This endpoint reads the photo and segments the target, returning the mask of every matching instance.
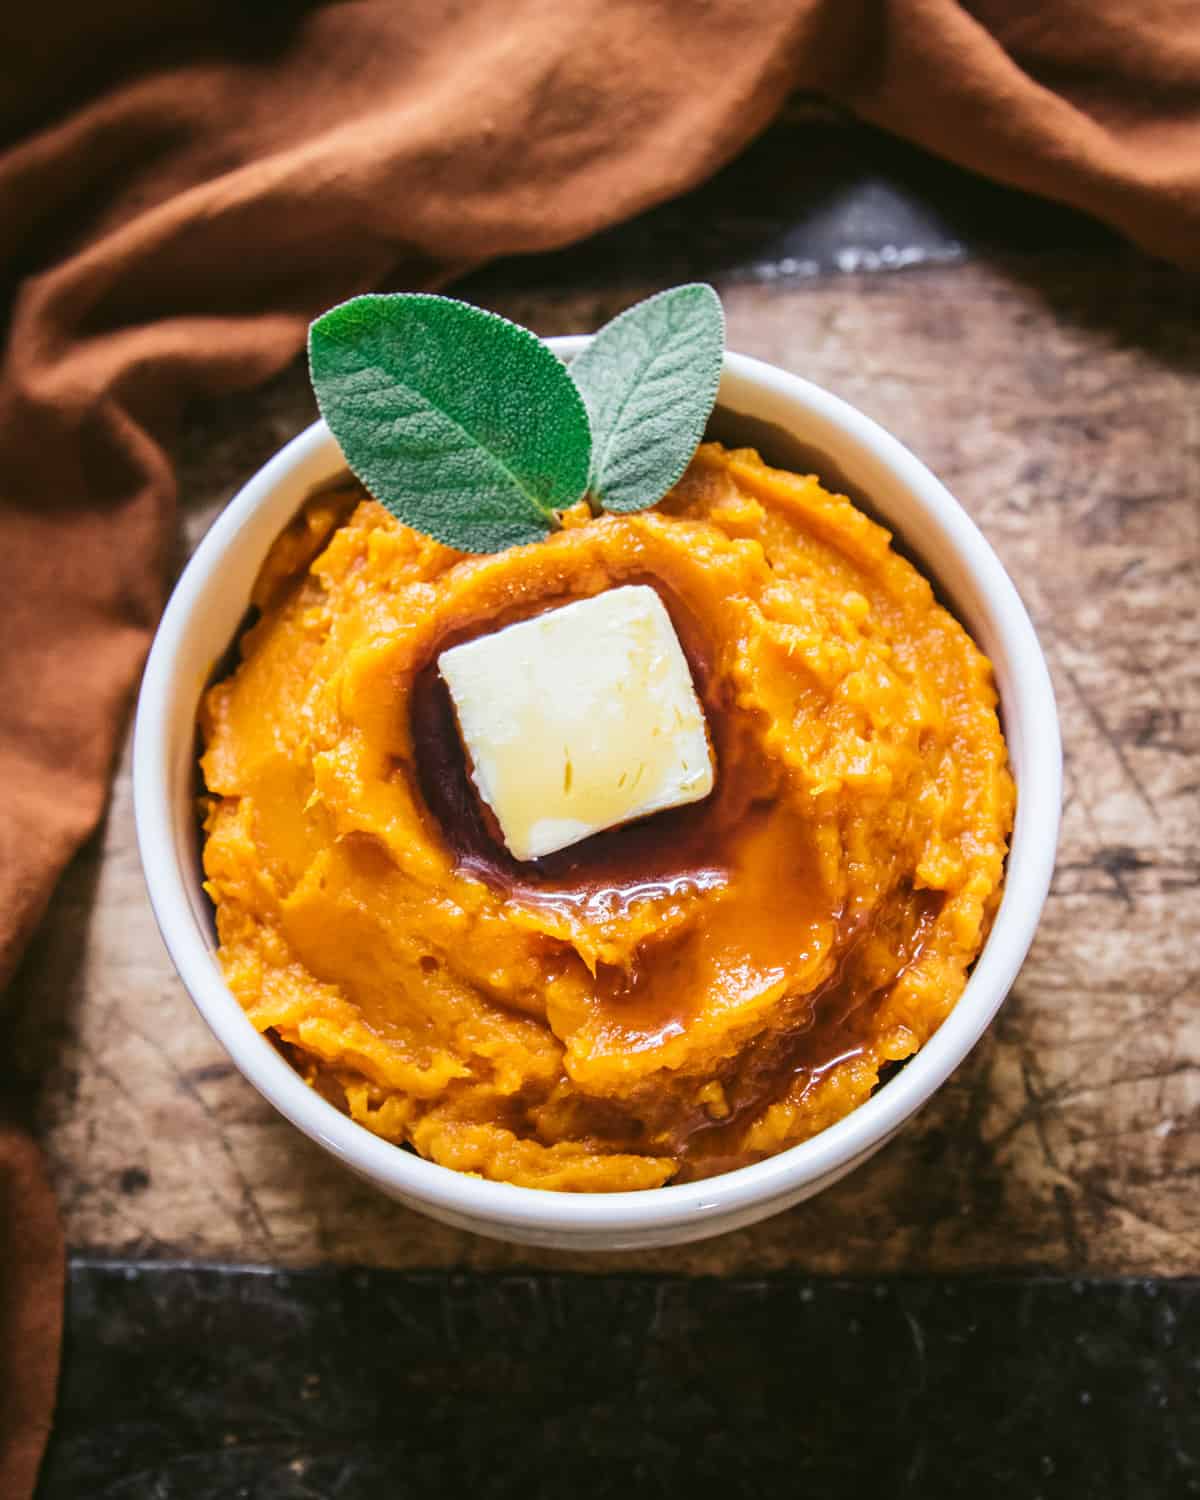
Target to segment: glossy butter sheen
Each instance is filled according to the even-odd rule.
[[[508,850],[521,861],[544,857],[602,831],[645,816],[702,799],[713,789],[713,769],[703,716],[684,654],[662,600],[648,585],[627,585],[560,607],[447,650],[439,657],[439,670],[450,691],[476,788],[495,817]]]

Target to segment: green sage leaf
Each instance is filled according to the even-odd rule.
[[[702,438],[716,398],[724,354],[725,329],[722,305],[712,286],[694,282],[665,291],[631,307],[602,328],[569,368],[588,408],[593,441],[589,488],[596,502],[608,511],[633,512],[654,504],[679,480]]]
[[[428,294],[374,294],[355,297],[315,319],[309,334],[310,373],[318,404],[350,467],[374,496],[404,523],[464,552],[481,553],[539,540],[558,525],[556,512],[575,503],[586,490],[591,449],[588,415],[565,365],[533,333],[499,316],[454,299]]]

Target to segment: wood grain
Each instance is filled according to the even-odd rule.
[[[586,1259],[585,1268],[652,1267],[699,1273],[786,1267],[835,1273],[1034,1267],[1080,1272],[1182,1273],[1200,1268],[1200,758],[1200,334],[1194,286],[1173,272],[1121,254],[1067,254],[881,274],[725,284],[731,346],[808,374],[874,415],[931,463],[984,528],[1025,597],[1052,664],[1067,752],[1066,808],[1057,876],[1034,950],[994,1029],[921,1117],[876,1159],[820,1198],[753,1229],[685,1249]],[[30,1077],[45,1074],[39,1119],[75,1249],[300,1265],[344,1261],[391,1266],[581,1265],[579,1259],[492,1243],[427,1222],[365,1189],[281,1120],[235,1072],[190,1005],[152,925],[135,847],[126,756],[103,832],[73,866],[20,976],[22,1009],[14,1044]],[[212,406],[191,425],[182,473],[186,543],[193,543],[244,477],[312,415],[305,379],[299,368],[256,397]],[[548,333],[593,327],[644,288],[565,294],[489,293],[499,309]]]

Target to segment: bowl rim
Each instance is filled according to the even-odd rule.
[[[804,378],[746,355],[726,353],[724,372],[753,387],[802,405],[871,455],[903,483],[970,573],[973,588],[1014,666],[1012,695],[1025,722],[1038,724],[1039,749],[1020,781],[1004,893],[991,930],[962,995],[936,1032],[893,1078],[842,1120],[767,1159],[702,1180],[637,1191],[578,1193],[531,1188],[483,1179],[437,1164],[374,1135],[314,1092],[253,1026],[220,975],[191,903],[173,833],[168,752],[173,668],[193,616],[205,599],[247,521],[290,475],[334,440],[319,419],[285,445],[245,483],[204,536],[176,582],[155,636],[142,680],[134,731],[133,778],[137,839],[152,907],[165,945],[192,1000],[241,1073],[296,1127],[352,1169],[414,1206],[510,1229],[617,1235],[723,1219],[799,1195],[807,1185],[846,1171],[884,1142],[931,1097],[971,1050],[1000,1007],[1028,952],[1053,874],[1062,796],[1061,738],[1051,678],[1034,627],[1011,579],[981,532],[951,493],[914,454],[864,412]],[[587,335],[546,340],[567,358],[587,344]]]

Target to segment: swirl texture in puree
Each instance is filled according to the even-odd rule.
[[[755,452],[703,445],[677,489],[650,512],[594,518],[580,505],[544,543],[468,558],[406,528],[357,488],[316,496],[278,540],[256,584],[257,622],[242,637],[240,666],[208,692],[202,711],[206,886],[215,905],[224,975],[255,1026],[275,1038],[310,1083],[367,1128],[449,1167],[532,1187],[581,1191],[649,1188],[753,1162],[815,1134],[866,1100],[884,1069],[918,1050],[954,1006],[998,904],[1014,801],[989,663],[879,526],[816,480],[765,467]],[[522,867],[506,856],[472,793],[435,659],[449,644],[628,581],[658,587],[688,655],[711,730],[718,780],[710,798]],[[555,776],[554,746],[530,746]]]

